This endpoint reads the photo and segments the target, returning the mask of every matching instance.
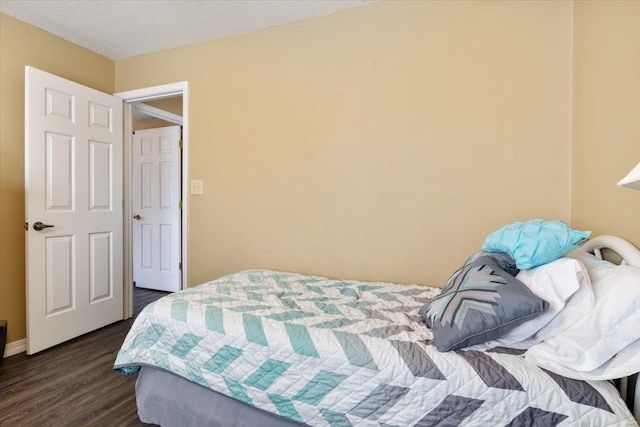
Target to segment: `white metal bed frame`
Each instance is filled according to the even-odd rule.
[[[640,268],[640,250],[629,242],[619,237],[608,235],[604,235],[593,238],[583,245],[582,249],[593,254],[600,259],[603,259],[602,250],[609,249],[618,254],[622,259],[622,264],[634,266]],[[638,373],[615,381],[621,395],[625,400],[630,410],[640,424],[640,378]]]

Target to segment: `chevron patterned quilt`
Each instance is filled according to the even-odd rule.
[[[498,348],[491,351],[461,351],[441,353],[431,344],[432,334],[418,314],[426,299],[437,294],[440,289],[411,285],[349,281],[264,270],[250,270],[228,276],[163,298],[147,306],[135,321],[117,357],[115,368],[131,374],[143,364],[170,371],[191,381],[259,408],[311,426],[557,426],[631,426],[636,424],[613,385],[605,381],[588,382],[568,379],[539,368],[526,361],[517,350]]]

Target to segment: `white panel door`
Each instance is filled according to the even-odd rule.
[[[132,170],[133,200],[133,278],[137,287],[174,292],[180,290],[181,234],[181,219],[179,203],[181,199],[181,151],[179,146],[181,134],[180,126],[167,127],[135,131],[133,139]]]
[[[122,100],[31,67],[26,67],[25,78],[26,266],[27,294],[27,353],[32,354],[70,339],[123,319],[122,190]]]

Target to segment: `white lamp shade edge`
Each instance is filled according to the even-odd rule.
[[[633,189],[640,190],[640,162],[626,177],[619,181],[617,185],[621,187],[624,187]]]

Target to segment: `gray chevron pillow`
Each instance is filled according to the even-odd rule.
[[[451,276],[442,292],[424,305],[419,312],[434,335],[433,344],[441,351],[449,351],[485,342],[499,337],[513,328],[545,312],[549,304],[534,294],[522,283],[506,272],[489,256],[481,256],[458,270]]]

